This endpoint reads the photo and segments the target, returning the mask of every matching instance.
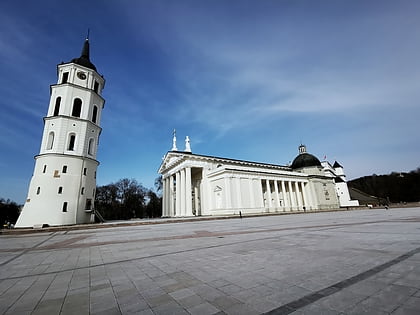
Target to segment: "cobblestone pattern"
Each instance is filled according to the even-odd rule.
[[[257,217],[232,220],[218,220],[134,226],[112,227],[100,229],[72,230],[21,235],[0,235],[0,314],[261,314],[420,314],[420,208],[387,210],[348,211],[299,215]]]

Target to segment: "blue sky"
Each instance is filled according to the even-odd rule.
[[[2,0],[0,4],[0,148],[0,197],[24,203],[34,164],[33,156],[39,153],[43,124],[49,101],[49,86],[56,83],[56,64],[79,56],[86,33],[90,28],[91,60],[107,81],[103,95],[106,100],[101,125],[103,129],[98,150],[98,186],[126,178],[135,178],[146,187],[152,187],[163,156],[172,146],[172,130],[177,129],[178,149],[184,149],[183,139],[189,135],[193,153],[286,165],[294,159],[299,143],[305,143],[309,152],[332,162],[339,161],[344,167],[349,179],[367,175],[412,170],[420,166],[420,138],[419,134],[420,100],[420,1],[284,1],[151,1],[81,1],[38,1]]]

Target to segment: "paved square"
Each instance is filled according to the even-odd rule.
[[[0,234],[0,314],[242,314],[420,314],[420,208],[365,210],[252,217],[216,220],[197,220],[190,222],[165,223],[165,219],[158,220],[159,224],[149,224],[76,230],[70,229],[28,234]]]

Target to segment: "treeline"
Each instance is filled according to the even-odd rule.
[[[105,220],[125,220],[135,218],[149,218],[160,217],[162,214],[162,203],[161,199],[152,189],[148,189],[143,186],[134,179],[129,179],[125,178],[113,183],[106,185],[97,187],[95,202],[95,209],[102,215]],[[155,183],[156,188],[158,192],[161,190],[161,183],[159,177]]]
[[[403,173],[393,172],[387,175],[374,175],[362,177],[348,182],[349,187],[352,187],[360,190],[366,193],[386,200],[391,203],[406,202],[415,202],[420,201],[420,167],[408,173]]]
[[[21,206],[14,202],[9,200],[9,199],[6,200],[2,198],[0,200],[0,221],[1,225],[0,228],[9,228],[11,224],[15,224],[18,218],[20,211]]]

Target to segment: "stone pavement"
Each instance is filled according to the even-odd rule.
[[[69,229],[62,231],[27,234],[0,235],[0,314],[241,314],[420,314],[420,207],[406,209],[345,211],[279,216],[265,216],[248,218],[115,227],[80,230]]]

